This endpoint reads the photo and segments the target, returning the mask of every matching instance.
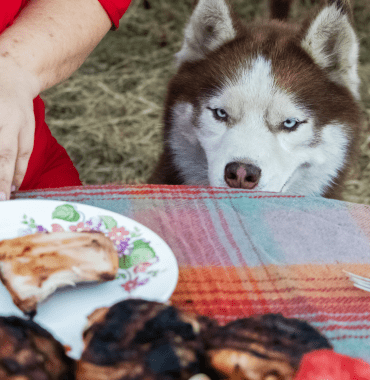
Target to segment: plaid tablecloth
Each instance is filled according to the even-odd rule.
[[[204,188],[177,186],[145,186],[95,186],[34,192],[19,192],[15,198],[31,198],[54,199],[84,203],[110,210],[131,218],[150,228],[167,242],[176,256],[180,271],[178,285],[171,299],[173,303],[183,309],[214,317],[223,323],[245,316],[271,312],[304,319],[323,332],[331,341],[337,352],[370,361],[370,294],[353,286],[343,270],[370,277],[370,208],[367,206],[319,198],[254,192],[221,188]]]

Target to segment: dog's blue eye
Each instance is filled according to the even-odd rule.
[[[220,108],[215,108],[217,109],[213,109],[213,111],[215,118],[219,120],[223,120],[226,121],[228,117],[228,115],[226,111],[224,109]]]
[[[288,129],[292,129],[297,126],[298,126],[299,122],[297,119],[293,118],[289,118],[284,121],[283,126]]]
[[[221,109],[216,109],[215,111],[218,117],[222,118],[226,118],[227,116],[227,114],[225,110],[220,108]]]

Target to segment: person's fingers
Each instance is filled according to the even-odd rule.
[[[211,380],[207,375],[203,374],[198,374],[193,376],[188,380]]]
[[[21,185],[23,180],[27,169],[29,160],[33,149],[34,140],[34,136],[35,122],[33,115],[26,121],[26,125],[21,130],[18,140],[18,153],[15,165],[14,171],[14,175],[13,179],[12,184],[17,190]]]
[[[14,170],[17,157],[18,146],[17,137],[10,136],[3,133],[5,131],[0,131],[0,143],[1,141],[0,150],[0,192],[4,193],[7,199],[9,199],[10,195],[11,186],[13,181]]]

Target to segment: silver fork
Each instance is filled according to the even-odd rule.
[[[344,271],[352,282],[354,286],[360,289],[370,292],[370,278],[365,277],[357,275],[347,271]]]

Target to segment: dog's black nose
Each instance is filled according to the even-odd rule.
[[[252,189],[256,187],[258,183],[261,176],[261,169],[256,166],[252,164],[247,164],[240,162],[231,162],[226,165],[224,177],[226,182],[230,187],[235,188]]]

